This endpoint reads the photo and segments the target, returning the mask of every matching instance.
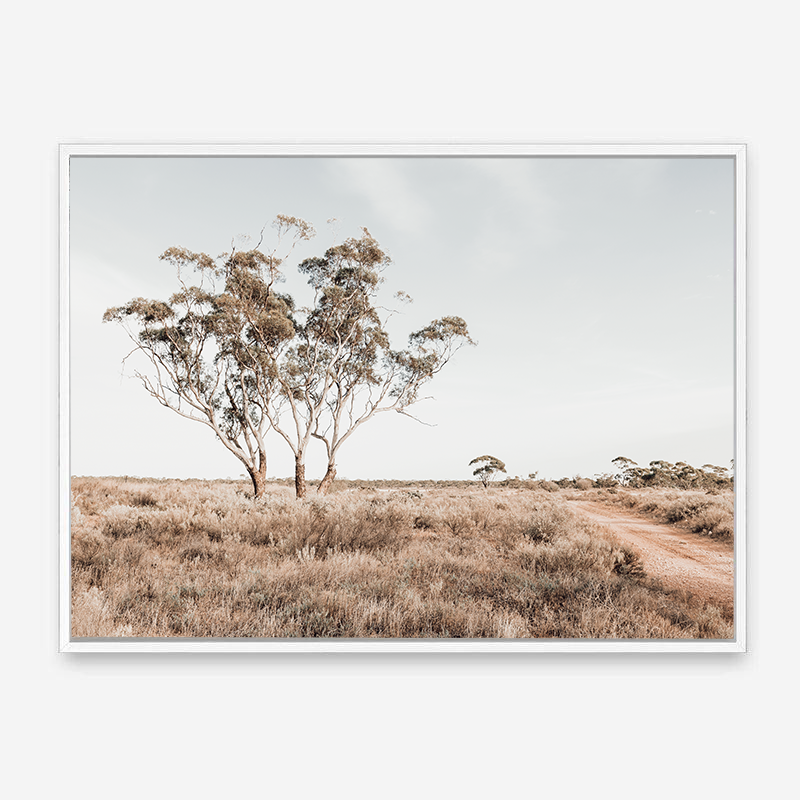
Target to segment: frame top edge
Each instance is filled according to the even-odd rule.
[[[746,153],[746,144],[733,142],[675,143],[575,142],[539,142],[483,140],[412,140],[398,141],[338,140],[321,141],[296,139],[266,142],[106,142],[79,141],[58,143],[61,157],[80,156],[210,156],[349,155],[481,155],[556,156],[737,156]]]

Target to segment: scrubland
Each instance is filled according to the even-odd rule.
[[[734,629],[718,608],[695,601],[685,593],[667,590],[645,574],[636,552],[621,545],[609,530],[583,520],[569,509],[569,492],[511,488],[440,487],[342,488],[327,497],[296,501],[289,487],[274,483],[257,503],[243,481],[171,481],[107,478],[72,478],[72,633],[74,637],[151,637],[562,638],[732,638]],[[596,492],[625,503],[627,493]]]

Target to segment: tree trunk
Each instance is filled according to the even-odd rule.
[[[306,487],[305,466],[301,458],[302,457],[296,457],[295,480],[296,497],[299,499],[304,498],[306,494]]]
[[[327,468],[326,474],[323,478],[318,488],[318,493],[321,495],[327,495],[336,476],[337,472],[334,464],[330,463]]]
[[[260,453],[258,466],[255,470],[247,468],[254,488],[254,498],[258,499],[263,496],[266,484],[266,457],[264,453]]]

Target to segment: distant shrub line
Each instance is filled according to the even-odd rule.
[[[683,462],[652,461],[648,467],[640,467],[630,459],[619,457],[612,461],[619,470],[616,474],[603,474],[590,478],[578,475],[553,480],[537,479],[534,472],[528,478],[508,477],[495,483],[498,487],[537,490],[555,492],[561,489],[576,489],[584,491],[595,488],[672,488],[688,490],[725,491],[733,488],[734,480],[725,468],[709,465],[697,468]],[[495,464],[475,470],[479,475],[477,480],[391,479],[358,479],[335,478],[331,484],[331,491],[348,491],[356,489],[396,489],[412,486],[426,489],[447,488],[466,488],[481,484],[488,486],[487,469],[490,475],[504,469],[505,465],[494,457],[484,456],[495,460]],[[159,479],[125,476],[106,478],[111,481],[157,483],[178,481],[181,479]],[[238,485],[244,490],[250,485],[249,479],[213,479],[213,483],[220,485]],[[295,477],[271,478],[266,482],[275,486],[295,486]],[[323,480],[309,479],[307,485],[313,488],[318,486]],[[202,479],[184,479],[194,483]]]

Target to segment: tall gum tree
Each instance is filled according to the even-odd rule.
[[[268,410],[274,399],[279,360],[295,336],[292,298],[276,293],[274,286],[281,279],[280,264],[299,242],[314,236],[314,229],[302,219],[280,215],[273,224],[279,242],[271,252],[262,252],[263,232],[255,248],[237,251],[235,247],[217,258],[178,247],[170,248],[159,257],[176,268],[180,289],[167,302],[137,298],[105,312],[103,321],[121,323],[139,352],[150,362],[147,372],[134,372],[148,393],[161,404],[185,418],[202,423],[212,429],[224,446],[242,462],[252,482],[256,499],[265,491],[267,460],[265,437],[271,425]],[[192,271],[199,280],[189,283],[186,273]]]
[[[296,320],[296,338],[277,374],[281,389],[275,396],[279,399],[269,412],[273,428],[286,440],[295,455],[297,496],[302,497],[306,493],[305,456],[311,438],[321,441],[326,448],[327,468],[317,492],[327,494],[336,475],[337,457],[342,446],[360,426],[382,412],[393,411],[411,416],[406,409],[418,401],[420,388],[442,369],[456,351],[465,344],[473,344],[463,318],[445,317],[410,335],[407,349],[393,351],[386,328],[389,313],[376,304],[383,271],[392,261],[365,227],[360,237],[348,239],[330,249],[321,257],[307,259],[298,266],[315,292],[312,306],[302,311],[302,321]],[[410,300],[404,293],[398,293],[400,299]]]

